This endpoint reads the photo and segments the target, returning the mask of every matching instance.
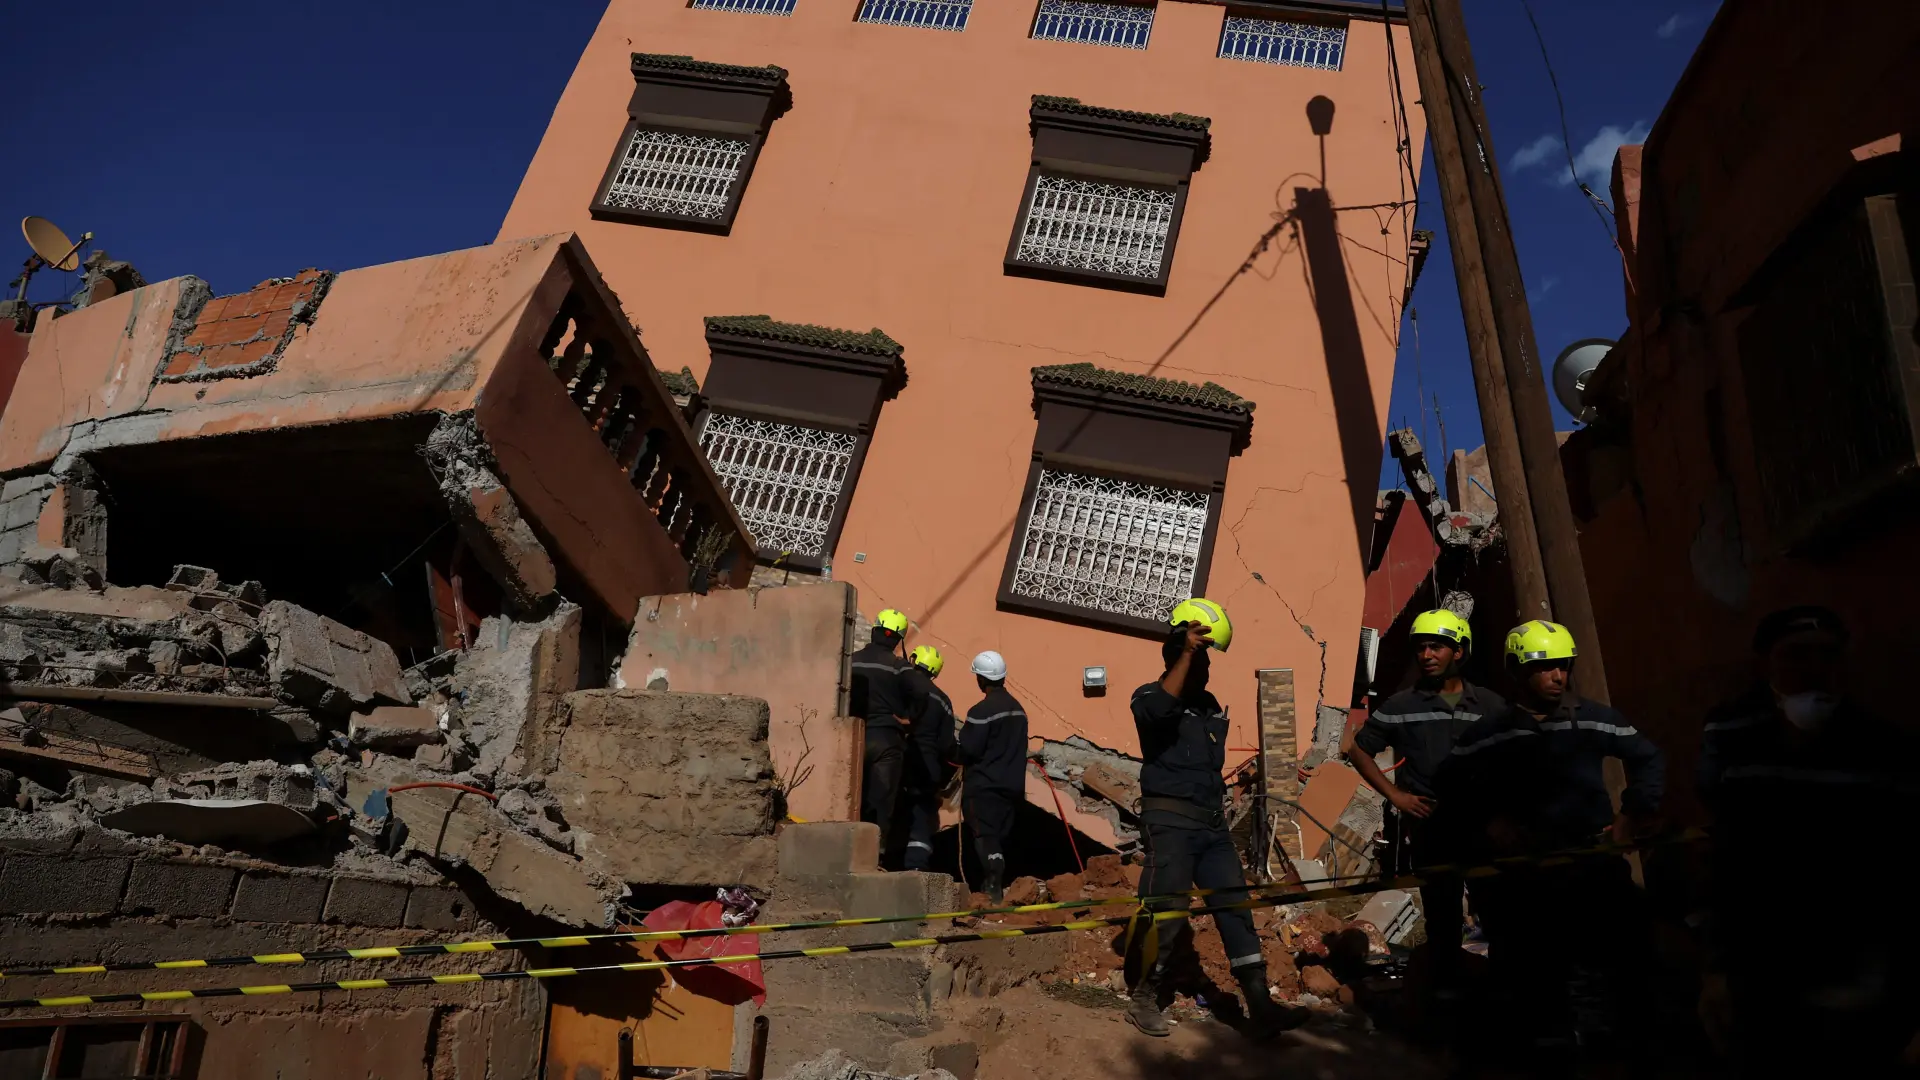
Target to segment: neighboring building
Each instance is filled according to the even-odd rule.
[[[1852,687],[1868,708],[1910,724],[1912,622],[1920,604],[1915,508],[1916,424],[1920,422],[1920,348],[1915,339],[1914,254],[1920,234],[1920,111],[1920,8],[1855,0],[1821,8],[1821,35],[1807,35],[1804,8],[1779,2],[1723,6],[1644,146],[1621,148],[1613,177],[1616,220],[1625,260],[1629,329],[1586,389],[1598,418],[1563,449],[1615,703],[1656,735],[1675,758],[1676,808],[1691,807],[1691,779],[1704,711],[1753,677],[1749,642],[1756,619],[1781,605],[1815,602],[1838,609],[1853,629]]]
[[[580,62],[501,229],[502,238],[575,230],[583,237],[661,369],[697,371],[702,442],[768,564],[855,583],[864,615],[891,605],[915,620],[911,640],[947,650],[957,702],[973,693],[964,661],[981,648],[1004,652],[1038,737],[1073,735],[1135,753],[1128,692],[1160,670],[1154,636],[1174,602],[1196,592],[1225,602],[1236,620],[1236,647],[1215,669],[1214,688],[1234,711],[1236,748],[1255,744],[1255,669],[1294,667],[1305,696],[1328,684],[1343,699],[1358,640],[1386,408],[1413,236],[1396,204],[1411,197],[1424,133],[1417,98],[1405,28],[1369,3],[993,3],[929,0],[614,0]],[[1106,668],[1109,689],[1082,686],[1092,667]]]

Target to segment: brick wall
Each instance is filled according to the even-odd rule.
[[[453,886],[204,858],[151,858],[109,851],[37,850],[25,846],[0,849],[0,970],[100,962],[148,962],[490,938],[500,933],[479,916],[472,901]],[[409,1080],[535,1080],[546,998],[536,982],[509,981],[384,990],[181,1000],[146,1006],[152,1012],[187,1016],[199,1030],[197,1080],[317,1080],[350,1075]],[[5,979],[7,998],[129,992],[517,969],[529,966],[529,955],[506,950],[371,962],[237,966]],[[122,1005],[16,1010],[7,1019],[136,1011]]]

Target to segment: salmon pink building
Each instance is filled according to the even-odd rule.
[[[1215,665],[1214,687],[1234,716],[1233,748],[1256,746],[1257,670],[1293,669],[1302,708],[1331,681],[1342,708],[1358,640],[1382,439],[1402,305],[1412,278],[1411,206],[1422,131],[1405,28],[1376,5],[1329,0],[1232,5],[1179,0],[1140,4],[1037,0],[613,0],[564,92],[499,237],[578,233],[661,371],[691,370],[696,434],[758,548],[761,581],[827,578],[855,584],[865,616],[890,606],[911,616],[909,642],[943,649],[956,704],[972,704],[964,659],[983,648],[1003,652],[1036,734],[1138,753],[1127,704],[1130,688],[1160,674],[1155,637],[1173,603],[1197,593],[1224,603],[1236,623],[1235,647]]]

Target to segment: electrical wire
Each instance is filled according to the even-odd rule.
[[[1538,22],[1529,0],[1519,0],[1530,25],[1553,91],[1560,125],[1562,129],[1562,143],[1571,179],[1588,200],[1609,241],[1621,258],[1623,272],[1632,288],[1632,272],[1613,226],[1614,208],[1591,188],[1579,174],[1576,162],[1571,150],[1571,139],[1561,89]]]

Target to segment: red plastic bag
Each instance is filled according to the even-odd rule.
[[[673,980],[693,993],[733,1006],[751,1000],[757,1005],[764,1005],[766,996],[761,960],[749,962],[667,969]],[[673,960],[758,954],[760,941],[757,934],[707,936],[659,942],[659,951],[664,959]],[[712,929],[722,927],[723,904],[712,900],[695,905],[682,901],[672,901],[650,912],[642,924],[649,930]]]

